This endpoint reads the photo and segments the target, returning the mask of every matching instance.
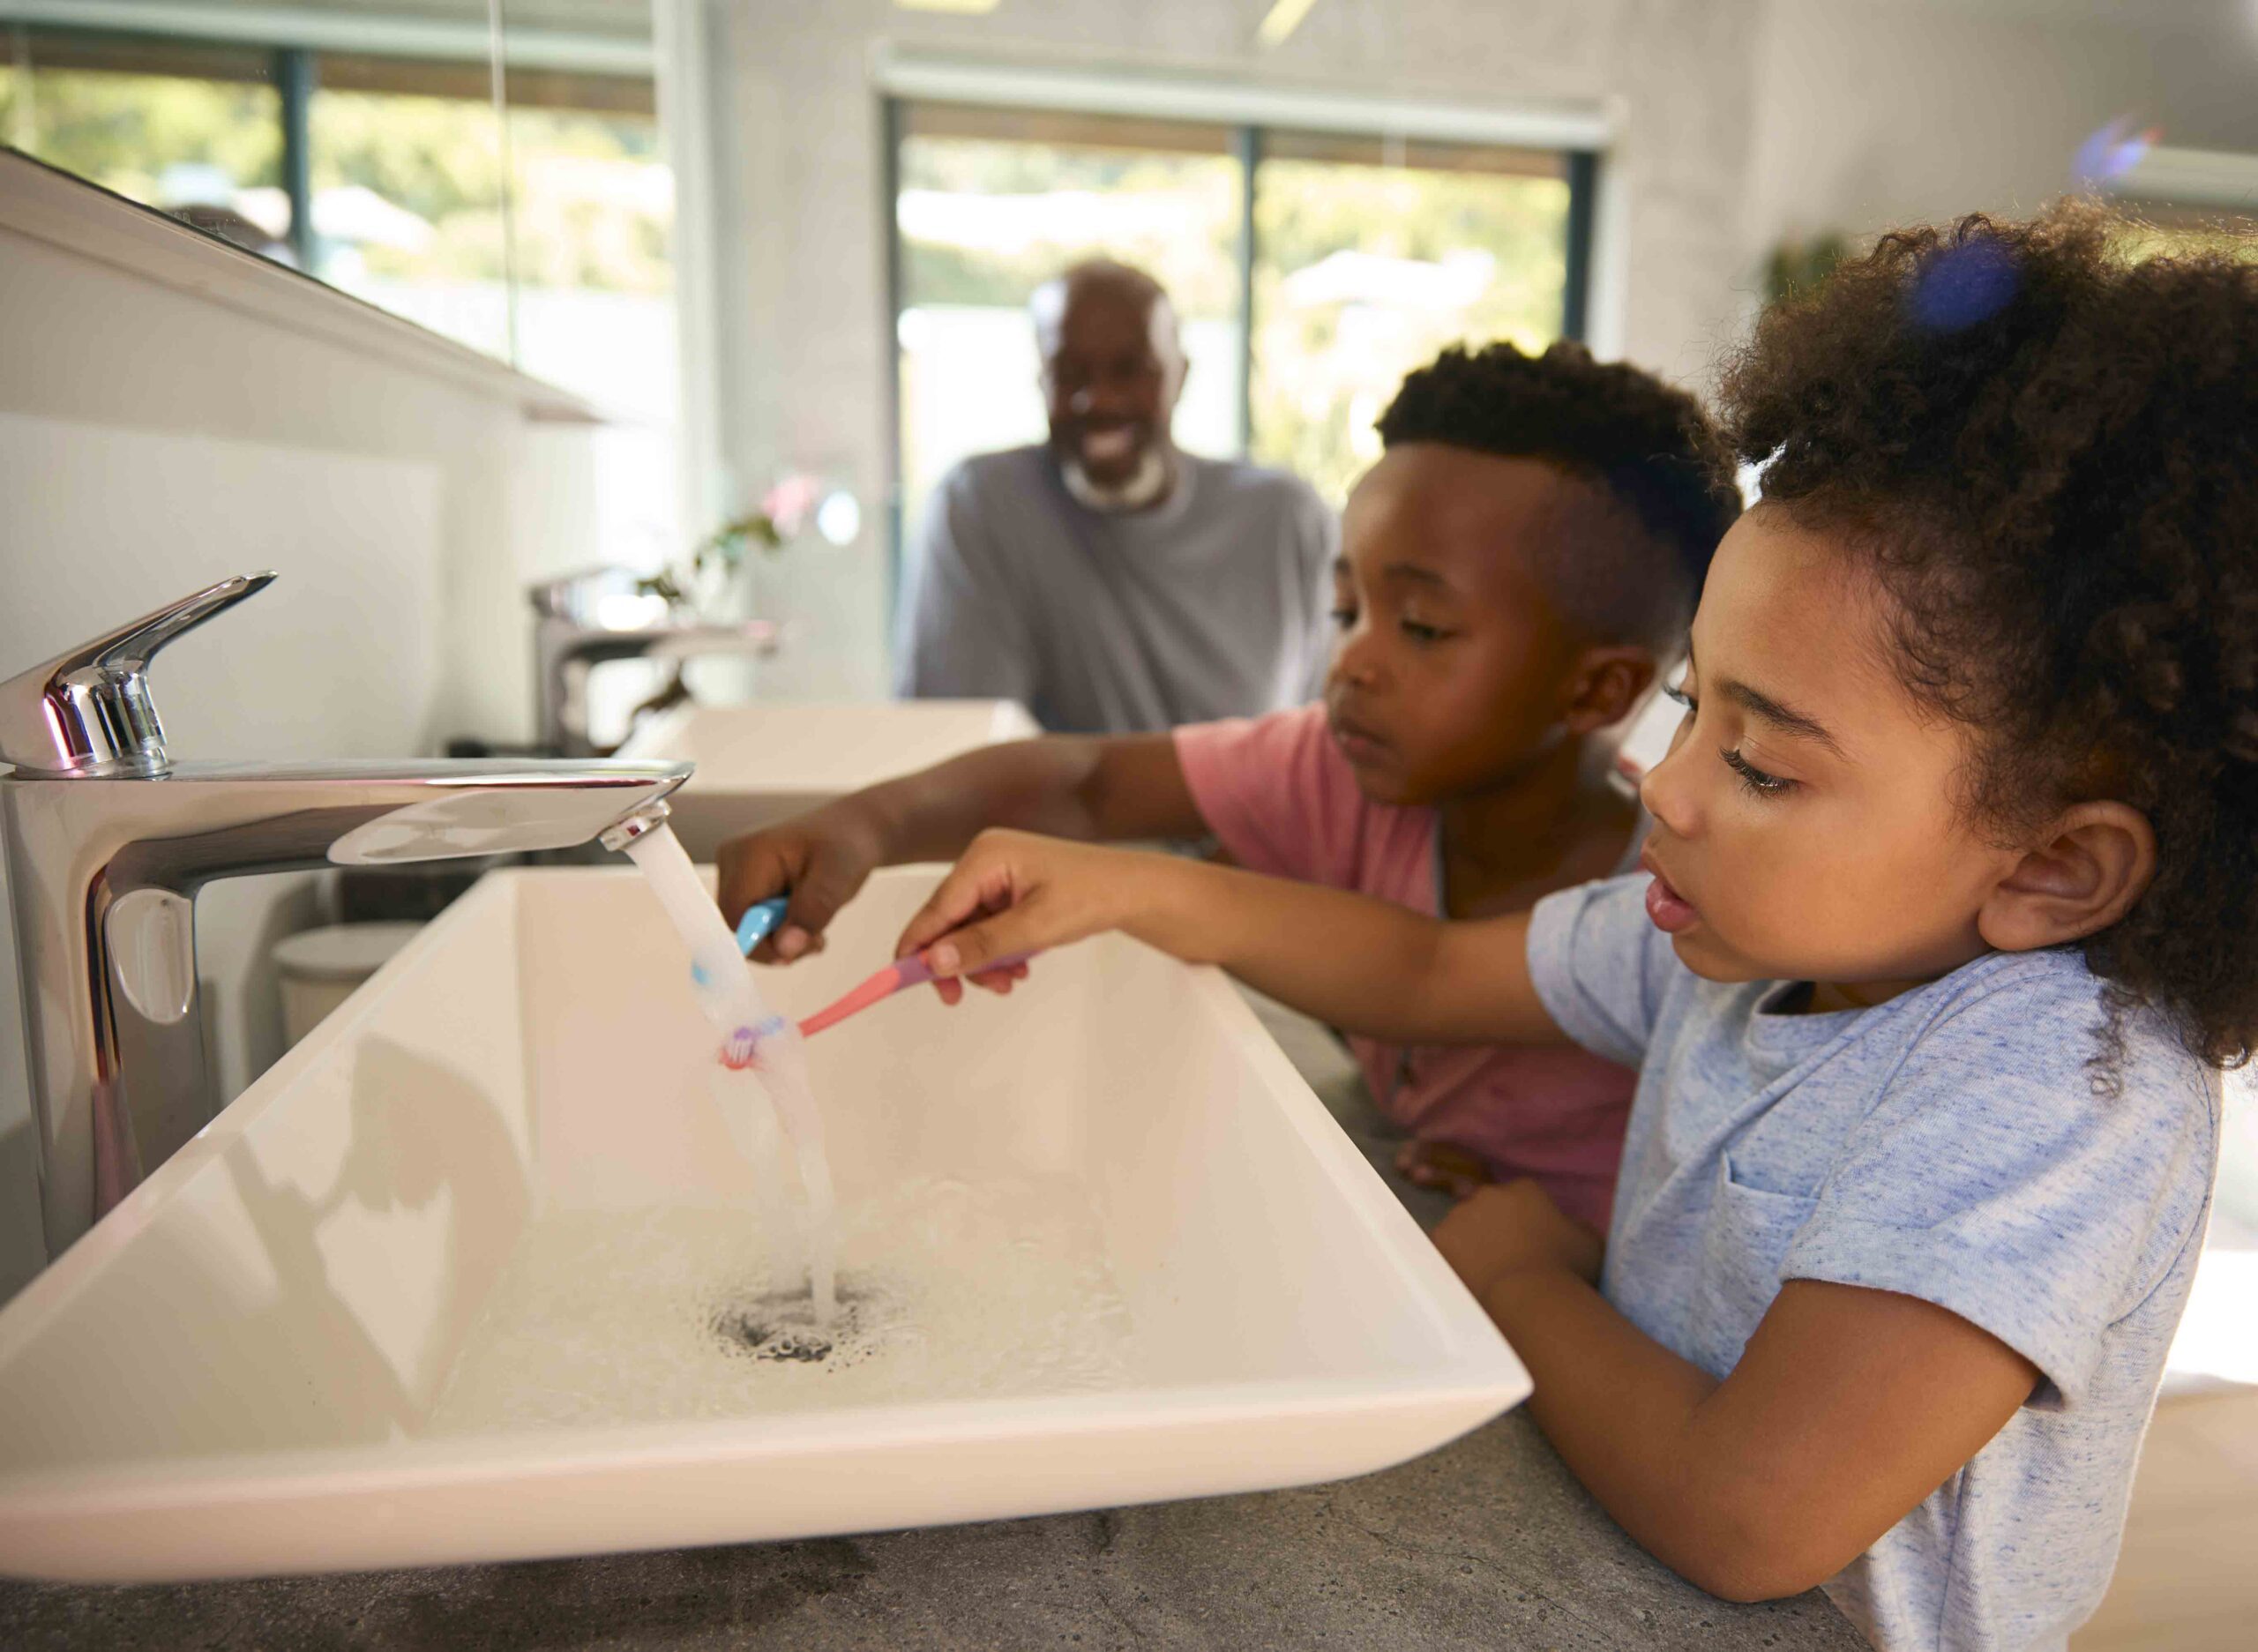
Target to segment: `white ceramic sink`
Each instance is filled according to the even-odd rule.
[[[0,1313],[0,1572],[122,1581],[534,1557],[888,1529],[1275,1487],[1372,1471],[1447,1442],[1524,1396],[1522,1366],[1224,980],[1112,937],[1048,957],[1018,993],[948,1012],[925,992],[889,1001],[809,1045],[849,1230],[841,1287],[878,1327],[846,1333],[828,1363],[763,1362],[729,1313],[736,1244],[765,1254],[754,1175],[712,1104],[712,1041],[689,995],[681,946],[632,871],[553,869],[490,876]],[[823,958],[762,977],[781,1009],[804,1013],[871,966],[937,874],[883,872],[842,918]],[[1103,1289],[1060,1319],[1060,1282]]]
[[[693,762],[696,774],[673,796],[673,828],[693,860],[709,864],[726,839],[781,820],[824,802],[991,744],[1028,737],[1042,732],[1025,709],[1008,700],[917,700],[872,704],[685,705],[643,726],[619,751],[624,759]]]

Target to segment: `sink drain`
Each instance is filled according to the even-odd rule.
[[[722,1308],[712,1317],[711,1328],[724,1348],[731,1353],[772,1363],[837,1365],[856,1360],[869,1351],[869,1340],[864,1334],[866,1296],[841,1286],[834,1316],[827,1327],[816,1324],[811,1300],[804,1293],[769,1293]]]

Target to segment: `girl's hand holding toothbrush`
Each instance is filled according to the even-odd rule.
[[[1140,904],[1137,893],[1170,859],[1155,854],[1103,848],[1016,831],[991,830],[979,835],[901,935],[895,957],[923,953],[945,1003],[961,1000],[964,980],[1002,993],[1028,972],[1024,962],[991,969],[992,961],[1059,946],[1116,927]]]

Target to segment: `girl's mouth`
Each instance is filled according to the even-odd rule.
[[[1640,864],[1653,876],[1644,901],[1650,921],[1664,932],[1675,935],[1689,928],[1699,920],[1699,912],[1674,887],[1659,869],[1649,848],[1642,851]]]

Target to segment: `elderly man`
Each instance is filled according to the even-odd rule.
[[[1189,455],[1175,447],[1169,427],[1186,369],[1172,305],[1150,276],[1116,263],[1083,263],[1039,289],[1032,304],[1050,424],[1049,444],[968,459],[939,483],[914,564],[898,658],[897,691],[907,697],[989,697],[1018,699],[1054,732],[1125,734],[1271,710],[1312,699],[1324,671],[1335,520],[1307,485],[1284,474]]]

